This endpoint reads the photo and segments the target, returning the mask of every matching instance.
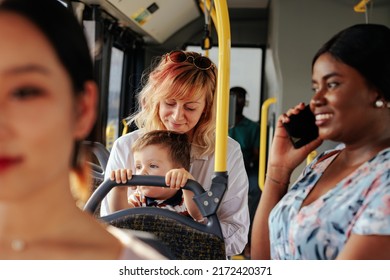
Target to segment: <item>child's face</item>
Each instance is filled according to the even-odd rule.
[[[178,167],[173,165],[173,164],[168,153],[168,149],[163,147],[159,145],[150,145],[139,151],[135,151],[134,156],[136,175],[148,175],[165,176],[168,171]],[[157,199],[164,200],[170,198],[178,191],[175,189],[161,187],[143,186],[139,186],[140,191],[146,196]]]

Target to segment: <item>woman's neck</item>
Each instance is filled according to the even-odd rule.
[[[88,214],[81,211],[76,205],[69,192],[68,198],[63,197],[63,202],[53,199],[52,201],[40,202],[42,206],[38,205],[37,201],[33,202],[25,201],[25,205],[20,205],[21,202],[15,203],[0,203],[0,259],[113,259],[118,258],[122,249],[122,244],[99,224]]]
[[[390,147],[390,137],[381,137],[376,139],[372,139],[372,142],[364,145],[360,145],[354,144],[355,145],[347,144],[345,148],[342,152],[339,157],[346,165],[350,166],[354,166],[359,165],[366,161],[370,160],[372,158],[381,151],[385,149]]]
[[[59,225],[68,223],[78,210],[71,194],[69,186],[65,184],[55,184],[47,187],[42,187],[34,193],[28,194],[13,200],[4,201],[0,201],[0,239],[5,238],[33,239],[42,237],[42,233],[54,233]],[[59,221],[66,221],[66,223],[62,223]]]

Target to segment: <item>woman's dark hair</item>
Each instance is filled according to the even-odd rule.
[[[0,11],[9,11],[21,15],[34,24],[45,36],[51,44],[70,77],[76,94],[80,93],[84,88],[84,83],[89,80],[93,80],[93,65],[86,39],[82,29],[79,23],[71,11],[57,0],[5,0],[0,2]]]
[[[384,25],[376,24],[357,24],[343,30],[338,33],[322,46],[313,58],[312,66],[321,54],[327,53],[331,54],[334,58],[348,65],[356,70],[365,78],[369,85],[377,89],[384,99],[390,101],[390,29]]]

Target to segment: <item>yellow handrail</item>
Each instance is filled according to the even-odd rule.
[[[264,189],[266,165],[266,159],[267,155],[266,151],[267,143],[267,132],[268,116],[268,112],[269,106],[277,101],[276,98],[269,98],[263,103],[261,111],[261,118],[260,139],[260,145],[259,166],[259,180],[258,184],[259,184],[261,190],[263,190]]]
[[[367,4],[372,0],[361,0],[359,3],[354,6],[354,10],[355,12],[359,12],[363,13],[366,12],[366,8]]]
[[[228,124],[229,93],[230,75],[230,49],[231,45],[230,28],[228,9],[226,0],[221,0],[219,1],[215,1],[215,6],[217,18],[218,34],[218,43],[219,49],[218,60],[219,66],[218,64],[217,91],[216,133],[216,144],[217,142],[215,153],[215,165],[214,172],[227,172],[227,146]]]
[[[306,159],[306,163],[307,165],[311,163],[317,155],[317,151],[316,150],[312,150],[314,151],[310,152]]]
[[[124,127],[123,126],[122,135],[124,135],[128,133],[128,125],[126,117],[125,119],[122,119],[122,123]]]

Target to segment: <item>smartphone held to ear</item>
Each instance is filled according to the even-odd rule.
[[[297,149],[309,143],[314,140],[318,137],[318,128],[315,124],[315,117],[311,110],[308,104],[305,108],[296,115],[292,115],[289,117],[290,121],[283,124],[287,132],[294,147]]]

